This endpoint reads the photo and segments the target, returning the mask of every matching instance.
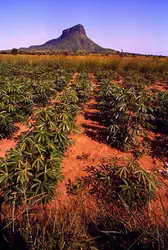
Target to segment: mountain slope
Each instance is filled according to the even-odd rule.
[[[115,52],[115,50],[107,49],[103,48],[95,43],[89,38],[87,36],[84,27],[80,24],[74,26],[63,31],[61,36],[59,38],[48,41],[45,43],[41,45],[34,45],[29,47],[28,50],[35,51],[41,50],[64,51],[75,52],[80,50],[88,52],[101,53],[109,51],[110,52]]]

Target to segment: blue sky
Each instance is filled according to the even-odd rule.
[[[37,44],[41,44],[51,39],[56,38],[61,34],[62,30],[70,27],[76,24],[83,24],[89,37],[101,46],[114,49],[140,53],[168,55],[168,0],[96,0],[30,0],[0,0],[0,49],[6,49],[24,47]]]

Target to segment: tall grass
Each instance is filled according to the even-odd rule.
[[[144,211],[141,213],[136,212],[134,213],[130,211],[125,213],[117,209],[106,211],[103,206],[98,208],[97,204],[94,198],[87,194],[87,192],[81,192],[66,200],[57,197],[46,207],[34,205],[34,207],[26,206],[26,210],[15,210],[14,216],[9,216],[9,210],[3,213],[8,224],[9,235],[4,231],[4,238],[13,246],[9,249],[50,250],[110,250],[112,249],[117,250],[132,249],[161,250],[168,249],[167,246],[166,230],[167,226],[163,216],[158,215],[152,210],[150,211],[151,215],[150,216]],[[21,240],[23,241],[24,247],[19,249]],[[17,241],[13,239],[17,237]]]
[[[52,55],[14,55],[16,56],[10,55],[0,55],[0,62],[4,62],[13,64],[17,64],[26,65],[26,64],[33,65],[45,65],[57,67],[62,67],[67,68],[72,67],[79,71],[87,68],[91,71],[99,68],[103,70],[118,70],[122,69],[127,70],[137,70],[141,72],[161,72],[168,71],[168,58],[150,57],[139,57],[141,56],[133,57],[122,57],[118,55],[103,56],[99,55],[77,56]]]

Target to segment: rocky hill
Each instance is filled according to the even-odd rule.
[[[41,45],[35,45],[31,46],[28,48],[20,48],[20,50],[35,51],[56,51],[60,52],[64,51],[71,52],[83,51],[91,53],[111,53],[115,52],[115,50],[102,48],[102,47],[98,45],[89,38],[88,37],[84,28],[81,24],[79,24],[64,30],[59,38],[53,39]]]

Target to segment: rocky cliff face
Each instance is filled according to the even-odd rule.
[[[103,48],[95,43],[89,38],[87,37],[86,32],[83,26],[84,25],[79,24],[70,28],[63,30],[62,34],[59,38],[50,40],[45,43],[41,45],[31,46],[27,49],[31,51],[45,50],[60,51],[67,51],[71,52],[82,51],[97,53],[101,53],[106,52],[106,49]],[[110,52],[115,52],[114,50],[110,50]]]
[[[76,32],[80,35],[86,35],[86,33],[84,28],[81,24],[77,24],[79,25],[76,25],[70,28],[63,30],[61,37],[63,38],[68,36],[68,35]]]

